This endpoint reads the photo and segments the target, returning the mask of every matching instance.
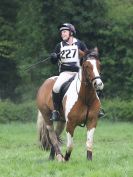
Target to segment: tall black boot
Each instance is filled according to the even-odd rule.
[[[52,115],[50,119],[50,120],[55,121],[60,121],[60,113],[59,113],[61,102],[60,93],[58,93],[52,92],[52,96],[54,109],[52,113]]]
[[[100,110],[98,116],[100,118],[105,116],[105,112],[103,108],[100,108]]]

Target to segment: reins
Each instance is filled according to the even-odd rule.
[[[50,56],[48,57],[43,60],[41,60],[31,65],[24,69],[24,71],[26,71],[30,70],[30,69],[35,67],[37,65],[44,62],[48,61],[50,58]]]
[[[30,69],[35,67],[35,66],[47,61],[51,58],[50,54],[48,57],[43,60],[41,60],[35,63],[24,69],[24,71],[26,71],[30,70]],[[57,53],[58,56],[61,52],[58,52],[60,53]]]

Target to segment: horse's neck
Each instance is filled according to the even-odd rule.
[[[79,94],[79,99],[81,99],[84,104],[89,105],[90,105],[92,101],[93,101],[96,96],[96,92],[94,88],[93,87],[91,82],[86,82],[85,77],[84,79],[83,74],[79,76],[82,78],[80,78],[81,80],[81,84]]]

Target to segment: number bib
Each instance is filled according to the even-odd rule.
[[[71,66],[71,63],[75,62],[78,67],[79,65],[79,57],[78,46],[74,44],[75,45],[63,46],[61,44],[61,54],[60,55],[61,63],[65,64],[66,62],[68,64],[69,62]]]

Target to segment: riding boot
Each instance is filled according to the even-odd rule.
[[[103,108],[100,108],[100,110],[98,116],[100,118],[105,116],[105,112]]]
[[[105,116],[105,112],[103,108],[100,107],[100,110],[98,116],[100,118]],[[99,90],[96,91],[99,98],[101,98],[105,95],[103,95],[103,91]]]
[[[60,113],[59,113],[61,101],[60,98],[60,93],[55,93],[53,90],[52,95],[54,110],[52,111],[52,115],[50,119],[50,120],[55,121],[60,121]]]

